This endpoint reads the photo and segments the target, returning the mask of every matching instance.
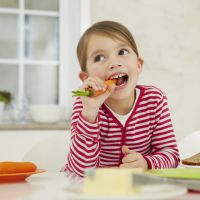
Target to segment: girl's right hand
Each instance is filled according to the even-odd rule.
[[[91,88],[94,90],[99,90],[106,91],[103,93],[95,97],[81,97],[83,107],[82,114],[89,122],[95,122],[96,118],[97,118],[98,112],[100,107],[104,102],[110,95],[110,93],[114,91],[115,86],[114,84],[109,86],[109,88],[106,86],[104,81],[97,77],[88,77],[83,83],[80,89],[84,90],[85,89]]]

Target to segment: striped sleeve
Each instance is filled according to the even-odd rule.
[[[174,168],[178,166],[180,160],[179,157],[179,153],[174,132],[168,105],[167,98],[164,93],[160,91],[158,94],[159,97],[156,103],[154,128],[153,128],[151,141],[152,151],[151,155],[144,155],[145,158],[148,164],[150,169],[167,168]]]
[[[100,143],[99,126],[98,122],[92,123],[88,122],[81,114],[82,106],[82,104],[79,97],[74,104],[73,108],[71,124],[71,140],[70,149],[68,154],[67,163],[65,167],[64,171],[67,171],[68,174],[74,174],[79,176],[82,177],[84,176],[84,171],[88,168],[94,168],[97,166],[100,149]]]

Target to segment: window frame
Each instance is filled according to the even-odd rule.
[[[79,87],[79,83],[78,74],[80,70],[78,62],[76,56],[76,49],[77,43],[81,35],[84,31],[90,24],[90,0],[72,0],[59,0],[59,11],[52,11],[30,10],[24,10],[25,0],[19,0],[19,8],[0,8],[0,13],[15,14],[19,15],[19,21],[18,28],[19,26],[18,47],[17,49],[18,53],[18,59],[4,59],[0,58],[0,64],[17,64],[19,68],[18,70],[19,74],[18,81],[18,94],[19,98],[23,99],[24,95],[24,82],[25,78],[24,77],[25,65],[30,64],[54,65],[57,64],[59,73],[58,82],[58,104],[66,106],[66,113],[68,119],[70,116],[73,100],[71,96],[71,92],[74,88]],[[58,16],[59,20],[59,55],[58,60],[54,60],[52,61],[48,60],[44,61],[32,60],[27,60],[24,56],[24,38],[25,40],[24,31],[24,20],[25,14],[35,15],[42,16]]]
[[[60,0],[60,26],[59,35],[61,43],[60,44],[60,59],[59,57],[60,64],[59,77],[60,75],[59,82],[59,104],[66,106],[66,115],[69,119],[71,115],[71,111],[74,100],[72,97],[71,92],[74,89],[80,87],[80,81],[78,76],[80,69],[76,54],[76,47],[79,39],[83,32],[89,27],[91,22],[90,9],[91,4],[90,0],[72,0],[74,1],[66,0]],[[68,8],[68,12],[66,12],[65,8]]]

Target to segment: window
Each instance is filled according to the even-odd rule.
[[[78,87],[78,77],[79,67],[76,58],[76,46],[80,35],[90,23],[89,8],[90,0],[72,0],[74,1],[66,0],[0,0],[0,86],[0,90],[7,90],[11,92],[13,96],[22,99],[27,98],[30,104],[39,104],[56,103],[66,105],[70,108],[72,103],[71,94],[71,89]]]

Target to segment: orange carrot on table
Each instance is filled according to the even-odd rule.
[[[30,162],[18,162],[6,161],[4,162],[0,162],[0,174],[9,174],[18,173],[35,172],[37,168],[37,167],[34,163]]]
[[[81,90],[72,91],[73,95],[73,97],[82,96],[95,97],[99,95],[100,95],[108,90],[107,88],[106,91],[100,90],[95,90],[91,88],[87,88],[89,89]],[[111,79],[113,80],[109,80],[105,81],[105,83],[107,87],[113,84],[116,84],[116,79]]]

